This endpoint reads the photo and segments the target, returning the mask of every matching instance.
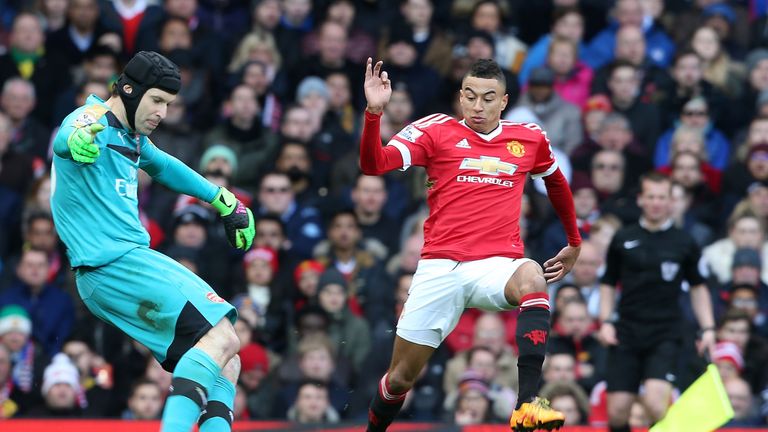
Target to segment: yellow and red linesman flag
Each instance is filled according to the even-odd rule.
[[[648,432],[709,432],[714,430],[726,423],[733,417],[734,413],[717,368],[714,364],[709,364],[705,373],[700,376],[678,399],[670,408],[664,418],[652,427]]]

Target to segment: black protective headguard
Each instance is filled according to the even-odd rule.
[[[143,95],[151,88],[157,88],[176,95],[181,88],[181,81],[179,68],[175,64],[159,53],[151,51],[141,51],[134,56],[125,67],[117,82],[118,93],[125,107],[129,125],[135,132],[135,114]],[[127,84],[132,87],[132,93],[126,93],[123,87]]]

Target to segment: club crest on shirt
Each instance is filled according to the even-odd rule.
[[[680,266],[678,263],[670,261],[665,261],[661,263],[661,275],[663,280],[669,282],[674,280],[679,270]]]
[[[424,133],[416,128],[412,125],[408,125],[397,134],[397,136],[410,142],[413,143]]]
[[[525,155],[525,149],[524,145],[517,141],[513,140],[507,144],[507,149],[510,153],[511,154],[516,157],[521,157]]]

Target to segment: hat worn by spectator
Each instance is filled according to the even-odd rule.
[[[177,226],[189,223],[195,223],[207,227],[210,221],[210,217],[208,211],[201,206],[194,204],[190,204],[179,209],[174,212],[174,226],[177,227]]]
[[[748,186],[747,191],[748,194],[751,194],[760,190],[764,188],[768,188],[768,183],[761,181],[755,181]]]
[[[458,386],[459,393],[462,394],[470,390],[475,390],[482,394],[485,398],[489,397],[490,387],[490,383],[483,377],[481,373],[471,369],[468,369],[461,374]]]
[[[298,285],[304,273],[312,271],[318,274],[322,274],[325,269],[324,265],[318,261],[312,260],[304,260],[295,267],[294,274],[294,279],[296,284]]]
[[[216,144],[207,149],[203,154],[200,161],[199,170],[200,172],[204,172],[211,161],[217,158],[225,159],[232,168],[232,172],[236,172],[238,165],[236,155],[232,149],[222,144]]]
[[[612,112],[612,106],[610,100],[607,95],[601,94],[595,94],[588,99],[585,103],[583,109],[583,113],[585,114],[592,111],[602,111],[608,113]]]
[[[714,362],[723,361],[727,361],[733,364],[740,373],[744,369],[744,360],[742,355],[739,350],[738,346],[732,342],[720,342],[715,345],[713,353],[712,360]]]
[[[273,249],[265,247],[257,247],[245,254],[244,259],[244,267],[247,269],[253,262],[257,260],[266,261],[270,266],[273,272],[277,272],[278,268],[278,264],[277,255]]]
[[[314,76],[310,76],[303,79],[297,88],[296,99],[299,102],[312,93],[316,93],[326,100],[330,100],[330,94],[325,81],[318,77]]]
[[[331,267],[333,268],[329,268],[322,273],[318,282],[317,291],[320,292],[326,287],[330,285],[335,284],[340,285],[344,289],[345,293],[347,289],[347,281],[343,274],[335,268]]]
[[[750,52],[747,57],[745,62],[748,70],[749,75],[756,66],[764,60],[768,60],[768,49],[763,48],[759,48]]]
[[[741,248],[736,251],[733,258],[732,268],[742,267],[746,266],[753,267],[760,269],[761,267],[761,260],[760,256],[758,252],[752,249],[748,248]]]
[[[27,336],[31,334],[32,327],[32,323],[27,312],[23,307],[16,305],[9,305],[0,309],[0,336],[12,332],[18,332]]]
[[[255,343],[250,343],[241,349],[239,353],[242,371],[247,372],[254,370],[260,370],[266,373],[269,369],[269,359],[266,350],[261,346]]]
[[[75,391],[79,391],[80,386],[79,381],[79,372],[66,354],[62,353],[58,353],[53,358],[51,364],[45,368],[42,387],[42,393],[44,397],[55,384],[69,384]]]
[[[702,15],[705,19],[712,17],[721,17],[730,23],[731,25],[735,23],[736,19],[736,15],[732,7],[725,3],[718,3],[710,5],[703,10]]]
[[[532,71],[529,77],[528,82],[529,86],[553,86],[555,79],[555,75],[553,71],[547,67],[538,67]]]

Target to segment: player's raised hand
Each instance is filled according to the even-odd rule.
[[[211,204],[221,215],[228,241],[232,247],[246,251],[251,247],[255,234],[255,224],[253,215],[250,209],[246,207],[229,191],[225,188],[221,187]]]
[[[73,161],[84,163],[94,163],[100,152],[98,145],[94,144],[96,134],[103,130],[105,126],[98,123],[91,123],[91,124],[78,128],[71,134],[67,140],[67,144],[70,150]]]
[[[365,75],[364,90],[367,103],[367,111],[374,114],[378,114],[382,112],[384,108],[390,99],[392,91],[391,84],[386,71],[381,71],[383,62],[379,61],[373,66],[370,56],[367,60]]]
[[[544,264],[544,276],[548,284],[549,283],[553,283],[560,280],[571,270],[579,255],[580,251],[580,247],[576,247],[568,245],[561,250],[556,256],[548,260]]]

